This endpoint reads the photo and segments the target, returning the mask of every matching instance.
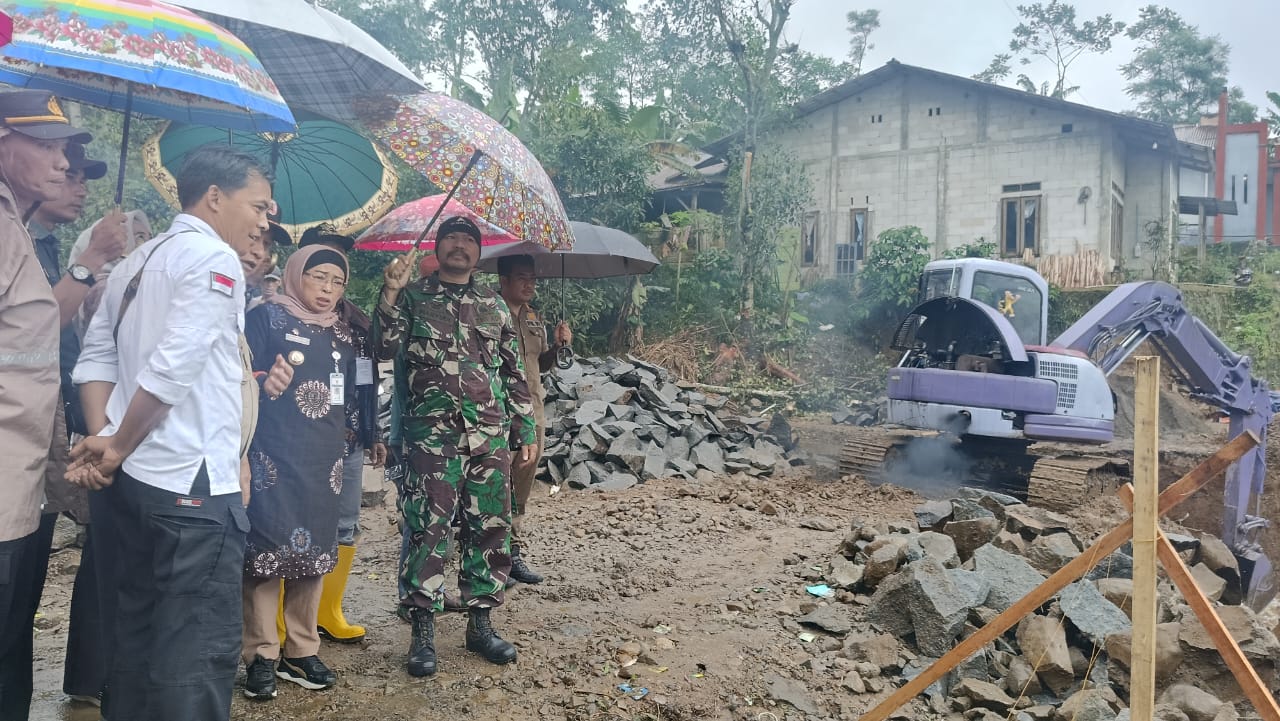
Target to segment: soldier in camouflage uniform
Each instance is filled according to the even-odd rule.
[[[408,665],[410,675],[425,676],[436,672],[433,614],[443,609],[444,565],[451,519],[460,510],[462,518],[459,587],[469,615],[465,646],[498,665],[515,660],[516,649],[496,634],[489,619],[490,609],[501,604],[510,568],[510,472],[513,452],[527,464],[535,441],[533,409],[510,312],[497,294],[470,282],[480,251],[480,230],[464,216],[445,219],[438,229],[436,245],[439,271],[408,284],[413,265],[409,258],[395,258],[384,273],[384,285],[375,316],[379,360],[397,360],[397,383],[409,392],[401,419],[409,463],[398,501],[411,539],[401,576],[410,591],[401,604],[410,607],[413,629]]]

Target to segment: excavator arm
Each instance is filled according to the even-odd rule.
[[[1050,346],[1086,353],[1108,376],[1145,341],[1151,341],[1194,397],[1219,408],[1228,415],[1230,438],[1251,430],[1263,441],[1228,470],[1226,480],[1222,537],[1240,562],[1242,588],[1250,605],[1257,608],[1275,595],[1270,562],[1253,539],[1257,531],[1270,524],[1266,519],[1248,512],[1262,495],[1266,472],[1265,462],[1266,430],[1273,415],[1266,381],[1252,377],[1250,357],[1232,352],[1207,326],[1189,312],[1178,289],[1160,281],[1122,284],[1052,342]]]

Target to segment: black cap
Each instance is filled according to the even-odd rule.
[[[292,245],[293,241],[292,237],[284,227],[275,221],[268,220],[269,229],[267,238],[273,243],[277,245]]]
[[[0,92],[0,122],[5,127],[32,138],[43,140],[54,140],[65,139],[84,144],[92,141],[92,135],[83,129],[72,126],[63,112],[57,99],[50,91],[22,89]]]
[[[95,180],[104,177],[107,172],[107,165],[104,161],[91,159],[86,157],[86,150],[83,144],[76,142],[68,142],[64,153],[69,162],[69,172],[76,171],[82,171],[86,180]]]
[[[299,241],[299,248],[317,244],[333,245],[341,248],[343,252],[349,254],[354,248],[355,242],[354,238],[339,233],[334,225],[330,223],[322,223],[306,229]]]
[[[437,242],[451,233],[457,232],[461,232],[466,234],[473,238],[477,245],[482,245],[482,236],[479,228],[473,221],[464,216],[453,216],[443,221],[438,228],[436,236]]]

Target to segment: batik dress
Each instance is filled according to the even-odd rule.
[[[355,357],[350,329],[342,320],[329,328],[304,324],[277,303],[267,303],[247,313],[244,332],[253,356],[254,371],[268,371],[280,355],[294,367],[291,385],[276,399],[261,395],[257,430],[249,452],[252,481],[251,501],[248,510],[251,525],[245,553],[245,573],[258,577],[300,578],[322,575],[332,570],[336,562],[337,530],[346,436],[345,408],[351,403],[356,382]],[[332,374],[340,374],[343,398],[331,403]]]

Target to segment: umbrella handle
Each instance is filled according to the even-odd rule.
[[[449,190],[444,200],[439,205],[428,223],[421,232],[413,247],[413,252],[415,255],[421,244],[444,210],[447,205],[452,199],[463,181],[476,164],[482,151],[476,150]]]
[[[568,369],[572,367],[574,363],[574,352],[570,346],[566,345],[556,349],[556,364],[559,369]]]
[[[123,129],[117,180],[114,200],[117,208],[121,207],[125,180],[125,170],[128,154],[129,138],[131,123],[133,96],[133,82],[127,82],[126,101],[123,118]]]

